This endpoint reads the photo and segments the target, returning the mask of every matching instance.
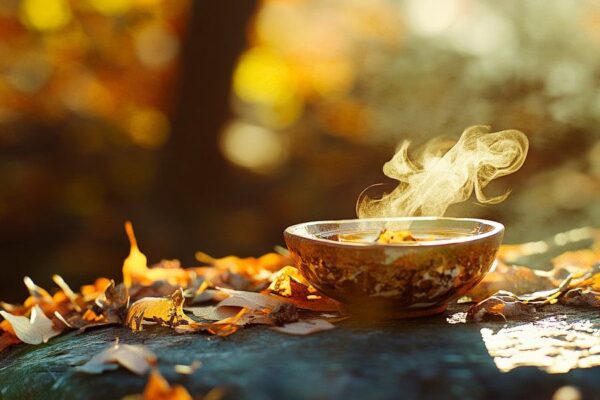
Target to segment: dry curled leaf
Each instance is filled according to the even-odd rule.
[[[169,298],[155,298],[149,297],[140,299],[131,305],[128,312],[125,324],[135,331],[143,329],[143,325],[150,324],[158,324],[164,326],[174,327],[187,324],[194,322],[183,311],[184,298],[182,289],[178,289]]]
[[[105,371],[117,369],[119,365],[138,375],[142,375],[148,372],[152,366],[156,365],[157,359],[153,352],[141,345],[136,345],[122,344],[117,341],[115,344],[97,354],[84,364],[75,368],[79,371],[91,374],[99,374]]]
[[[96,327],[123,323],[127,312],[128,298],[126,288],[121,284],[115,287],[115,283],[111,279],[102,294],[96,296],[94,302],[86,306],[85,311],[81,310],[78,311],[74,309],[64,314],[57,311],[54,314],[57,319],[68,328],[84,330],[90,329]]]
[[[310,320],[303,320],[287,324],[270,328],[279,332],[288,334],[293,335],[306,335],[335,328],[335,325],[334,325],[328,321],[321,319],[314,319]]]
[[[74,310],[80,312],[83,301],[80,296],[75,293],[61,276],[57,274],[52,275],[52,279],[55,283],[62,291],[71,304]]]
[[[9,322],[5,320],[0,323],[0,351],[1,351],[13,345],[21,343],[21,341],[17,338],[13,329]]]
[[[297,283],[303,286],[297,286],[297,291],[303,289],[308,293],[316,293],[316,289],[313,288],[300,273],[297,268],[290,266],[286,266],[273,275],[271,279],[272,281],[268,288],[270,292],[283,297],[290,297],[295,296],[293,284]]]
[[[51,301],[53,297],[44,289],[35,284],[31,278],[26,275],[23,280],[30,294],[30,296],[36,299]]]
[[[297,308],[314,311],[325,312],[331,311],[340,312],[340,303],[319,293],[315,288],[310,285],[295,267],[288,266],[273,275],[271,283],[267,291],[275,295],[280,296],[280,300],[286,302],[294,304]]]
[[[192,321],[188,323],[175,326],[174,331],[181,333],[192,333],[201,331],[205,331],[223,337],[228,336],[236,332],[240,327],[249,323],[246,319],[248,313],[252,314],[249,309],[244,308],[240,309],[234,307],[233,311],[238,312],[229,317],[213,322],[200,322]]]
[[[556,279],[561,279],[571,274],[585,273],[591,271],[594,265],[600,263],[600,250],[584,249],[580,249],[582,250],[570,251],[563,253],[552,259],[553,268],[552,273]]]
[[[537,271],[527,267],[507,265],[499,261],[495,270],[487,274],[481,282],[466,295],[474,301],[480,301],[492,295],[500,290],[505,290],[517,294],[521,294],[530,293],[554,287],[552,280]]]
[[[577,278],[572,280],[568,291],[561,297],[560,301],[564,304],[577,306],[586,305],[594,307],[600,307],[600,266],[596,264],[596,266],[588,272]]]
[[[189,302],[191,304],[200,304],[209,302],[214,301],[219,301],[223,300],[229,296],[223,292],[219,290],[213,289],[204,289],[199,295],[193,294]]]
[[[268,314],[268,318],[273,321],[274,325],[282,325],[290,323],[295,322],[299,319],[299,316],[297,308],[294,304],[288,303],[282,303],[274,309]]]
[[[596,264],[595,266],[585,273],[576,275],[572,281],[569,287],[572,288],[589,288],[596,291],[600,291],[600,264]]]
[[[517,295],[508,291],[502,290],[472,306],[467,313],[467,320],[481,321],[488,316],[499,316],[505,319],[516,316],[524,315],[536,311],[532,306],[541,306],[556,303],[559,299],[569,288],[574,276],[569,276],[562,281],[558,287],[552,289],[526,294]]]
[[[218,289],[230,296],[222,301],[217,305],[217,312],[220,307],[244,307],[253,310],[266,310],[271,311],[280,305],[281,301],[275,296],[259,293],[243,291],[239,291],[228,289],[220,288]]]
[[[111,280],[107,278],[101,277],[97,278],[93,284],[84,285],[80,288],[80,292],[85,302],[93,302],[96,298],[104,293],[108,285],[110,284]]]
[[[6,332],[2,332],[1,334],[0,332],[0,351],[2,351],[7,348],[13,345],[21,343],[21,342],[17,337],[10,334]]]
[[[235,320],[235,325],[240,326],[251,324],[255,324],[274,325],[273,321],[269,316],[267,311],[246,309],[234,306],[206,306],[202,307],[193,307],[185,308],[186,311],[190,312],[201,320],[214,322],[203,327],[202,323],[190,326],[187,330],[189,331],[194,329],[199,330],[208,330],[214,325],[231,324],[233,317]],[[234,318],[240,313],[242,313],[240,318]]]
[[[506,320],[507,318],[530,314],[536,310],[531,305],[527,304],[520,300],[513,294],[509,292],[500,291],[496,294],[476,304],[469,309],[466,316],[467,320],[471,320],[479,322],[488,317],[491,316],[501,317]]]
[[[20,340],[26,343],[36,345],[41,343],[45,343],[50,339],[60,334],[61,331],[55,329],[52,322],[44,313],[40,307],[36,305],[32,308],[30,318],[23,316],[16,316],[4,311],[0,311],[0,314],[10,323],[15,334]]]
[[[260,280],[264,280],[269,277],[272,273],[279,270],[290,263],[290,259],[288,255],[284,255],[275,253],[267,253],[257,258],[253,257],[242,258],[235,256],[228,256],[221,258],[215,258],[203,252],[196,252],[196,259],[200,262],[213,266],[220,270],[229,272],[234,274],[238,274],[252,281]]]
[[[129,298],[127,290],[123,284],[116,285],[112,279],[102,294],[95,299],[95,304],[104,318],[104,321],[111,323],[119,323],[124,321],[127,313],[127,308],[129,304]]]
[[[220,321],[233,317],[243,309],[247,309],[242,318],[237,319],[237,325],[255,324],[280,325],[283,323],[297,321],[298,315],[295,305],[281,301],[281,298],[272,295],[220,288],[218,289],[230,297],[228,297],[215,306],[201,307],[188,307],[184,310],[192,312],[195,316],[205,320]]]
[[[568,291],[562,296],[560,300],[562,304],[576,306],[583,306],[585,305],[595,307],[600,307],[600,291],[596,291],[590,288],[576,288]]]
[[[217,306],[197,306],[193,307],[184,307],[184,311],[191,313],[200,320],[217,321],[221,318],[215,312]]]

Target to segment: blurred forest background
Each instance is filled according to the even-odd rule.
[[[529,135],[530,154],[522,170],[489,186],[490,194],[512,189],[512,195],[502,204],[483,207],[471,201],[452,208],[450,214],[496,219],[507,225],[507,242],[541,239],[568,228],[600,224],[600,4],[592,1],[531,0],[527,1],[423,0],[204,0],[3,0],[0,5],[0,252],[2,267],[0,298],[13,302],[26,296],[20,281],[25,274],[44,286],[56,272],[75,286],[99,276],[117,277],[128,248],[122,222],[132,219],[142,248],[152,262],[176,257],[189,266],[197,249],[215,255],[258,255],[283,242],[281,232],[287,225],[310,220],[354,217],[355,200],[365,186],[384,181],[381,169],[401,140],[409,139],[417,146],[436,136],[458,137],[467,125],[488,124],[495,130],[517,128]]]

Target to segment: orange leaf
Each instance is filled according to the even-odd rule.
[[[161,375],[159,371],[155,369],[151,373],[143,393],[143,400],[192,400],[192,397],[189,393],[183,386],[179,385],[170,386],[166,379]]]

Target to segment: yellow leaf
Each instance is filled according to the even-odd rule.
[[[272,281],[267,290],[280,296],[289,297],[293,296],[292,283],[292,279],[308,288],[312,288],[312,292],[316,292],[299,272],[297,268],[290,266],[286,266],[272,276]]]
[[[164,326],[174,327],[195,322],[183,313],[183,305],[184,301],[183,290],[180,288],[173,293],[170,297],[166,298],[145,297],[133,303],[130,307],[127,315],[126,324],[133,330],[143,330],[143,325],[150,324],[158,324]]]
[[[165,281],[174,285],[184,286],[188,284],[190,279],[187,271],[179,267],[178,262],[175,263],[164,261],[155,267],[149,268],[147,264],[147,258],[139,249],[138,245],[131,222],[127,221],[125,224],[125,228],[130,244],[130,252],[123,265],[123,283],[128,290],[134,284],[150,285],[159,281]],[[174,268],[172,264],[178,264]],[[166,267],[161,266],[166,264]]]
[[[146,275],[148,269],[146,256],[139,250],[131,222],[127,221],[125,224],[126,233],[130,242],[130,252],[123,265],[123,281],[126,288],[130,288],[136,278],[143,277]]]

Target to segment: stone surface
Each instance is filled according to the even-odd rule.
[[[72,367],[83,363],[107,346],[118,336],[123,343],[145,344],[158,355],[160,370],[170,382],[183,384],[194,396],[200,396],[216,386],[225,387],[229,398],[253,399],[384,399],[405,398],[452,399],[527,398],[551,399],[554,392],[561,386],[570,385],[577,387],[585,399],[600,399],[600,367],[576,368],[566,373],[550,374],[532,366],[520,367],[504,373],[498,369],[484,342],[482,333],[502,335],[502,329],[513,329],[510,337],[514,340],[513,330],[534,322],[537,331],[546,329],[551,338],[549,346],[566,347],[582,352],[590,352],[590,346],[570,345],[570,335],[554,335],[556,322],[568,331],[574,323],[590,335],[587,342],[600,346],[599,332],[600,316],[597,309],[550,306],[528,320],[487,322],[482,324],[461,322],[464,306],[455,305],[444,315],[430,318],[370,323],[349,320],[341,323],[337,329],[304,337],[287,336],[259,326],[248,327],[227,338],[220,338],[201,334],[178,335],[167,329],[159,328],[133,333],[124,328],[106,328],[81,334],[71,333],[52,339],[49,343],[37,346],[21,345],[0,353],[0,399],[40,398],[51,399],[83,398],[92,399],[111,399],[142,391],[147,380],[122,369],[98,375],[85,375]],[[189,364],[198,359],[204,364],[192,376],[179,375],[174,370],[175,364]]]

